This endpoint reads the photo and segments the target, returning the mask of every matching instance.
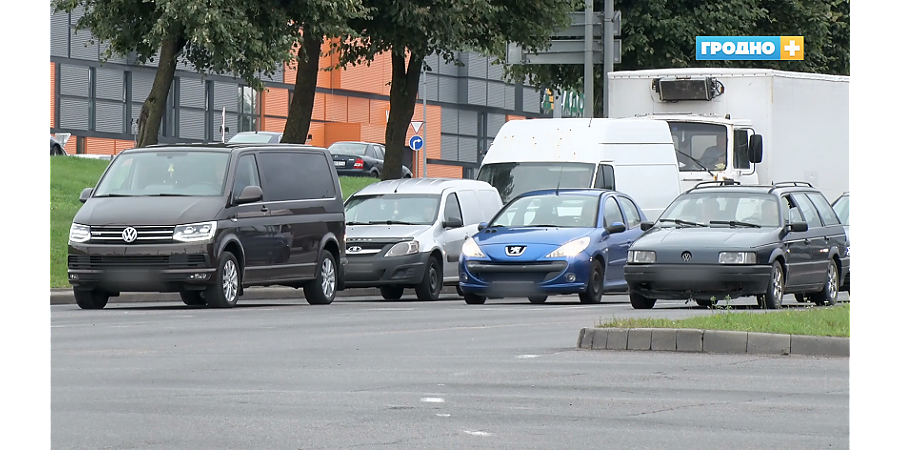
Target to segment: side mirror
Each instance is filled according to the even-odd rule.
[[[795,232],[804,232],[808,231],[808,224],[805,222],[797,222],[789,224],[789,230]]]
[[[238,197],[235,201],[235,204],[238,205],[256,202],[261,201],[263,197],[263,193],[262,189],[258,186],[245,186]]]
[[[93,188],[85,188],[81,193],[79,199],[80,203],[85,203],[88,198],[90,198],[91,194],[92,194]]]
[[[482,222],[478,224],[477,229],[479,231],[481,231],[488,227],[488,223],[486,222]]]
[[[761,135],[755,134],[750,136],[749,143],[749,161],[755,164],[761,162],[763,157],[763,140]]]
[[[614,234],[621,233],[627,230],[626,226],[622,223],[620,222],[616,222],[606,228],[609,234]]]
[[[463,222],[462,222],[461,218],[455,217],[451,217],[443,222],[443,227],[446,228],[459,228],[464,226]]]
[[[655,222],[645,221],[640,224],[640,227],[642,231],[646,231],[652,228],[653,227],[655,223],[653,223]]]

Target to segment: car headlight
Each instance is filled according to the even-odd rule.
[[[656,255],[655,251],[630,250],[627,254],[627,263],[655,263],[656,259]]]
[[[590,243],[590,237],[585,237],[570,241],[569,241],[545,256],[546,258],[567,257],[571,257],[576,255],[585,250]]]
[[[418,253],[419,251],[419,242],[415,240],[396,243],[385,255],[385,257],[403,256]]]
[[[721,252],[719,255],[719,264],[756,264],[756,252]]]
[[[74,242],[81,243],[86,242],[90,239],[91,235],[90,227],[88,226],[72,223],[70,228],[69,241]]]
[[[470,257],[484,257],[486,256],[474,240],[470,238],[471,239],[467,239],[463,245],[462,250],[463,255]]]
[[[173,240],[180,242],[200,242],[210,240],[214,237],[217,229],[217,222],[213,221],[209,222],[179,225],[174,228]]]

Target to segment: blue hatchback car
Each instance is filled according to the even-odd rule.
[[[639,226],[646,218],[634,200],[623,193],[597,189],[561,189],[536,191],[523,194],[509,202],[490,222],[479,225],[479,232],[465,242],[462,248],[459,269],[460,276],[459,287],[467,304],[483,304],[488,297],[525,296],[533,303],[542,303],[552,294],[578,294],[582,303],[599,303],[604,292],[625,292],[624,268],[629,247],[643,232]]]

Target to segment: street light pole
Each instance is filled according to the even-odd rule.
[[[603,46],[604,48],[603,57],[604,55],[603,70],[604,75],[603,82],[603,117],[609,118],[609,73],[613,70],[614,60],[614,0],[604,0]]]
[[[594,67],[593,58],[593,29],[594,25],[593,21],[594,15],[593,0],[585,0],[585,11],[584,16],[585,36],[584,40],[585,44],[584,57],[584,101],[585,105],[583,115],[586,118],[593,118]],[[611,3],[611,0],[606,1]]]
[[[423,125],[422,123],[423,131],[423,140],[421,152],[422,152],[422,159],[423,177],[427,177],[427,105],[427,71],[423,63]]]

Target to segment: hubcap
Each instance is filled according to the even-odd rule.
[[[835,299],[837,295],[836,294],[838,289],[837,284],[837,278],[836,269],[834,265],[830,263],[828,270],[828,277],[827,294],[829,299]]]
[[[775,272],[773,276],[773,294],[776,300],[777,305],[781,303],[782,295],[782,281],[783,275],[780,266],[776,266]]]
[[[430,288],[433,293],[437,291],[438,279],[437,273],[436,269],[432,267],[429,272],[429,282]]]
[[[593,283],[592,290],[595,295],[600,292],[600,285],[602,282],[601,278],[599,273],[595,271],[593,274],[592,279],[592,285]]]
[[[230,260],[225,262],[223,277],[223,291],[225,295],[225,299],[230,303],[234,301],[237,295],[238,289],[238,281],[237,270],[234,262]]]
[[[322,265],[321,271],[322,277],[322,284],[321,284],[323,293],[327,298],[331,298],[335,290],[336,279],[334,265],[330,259],[325,259]]]

